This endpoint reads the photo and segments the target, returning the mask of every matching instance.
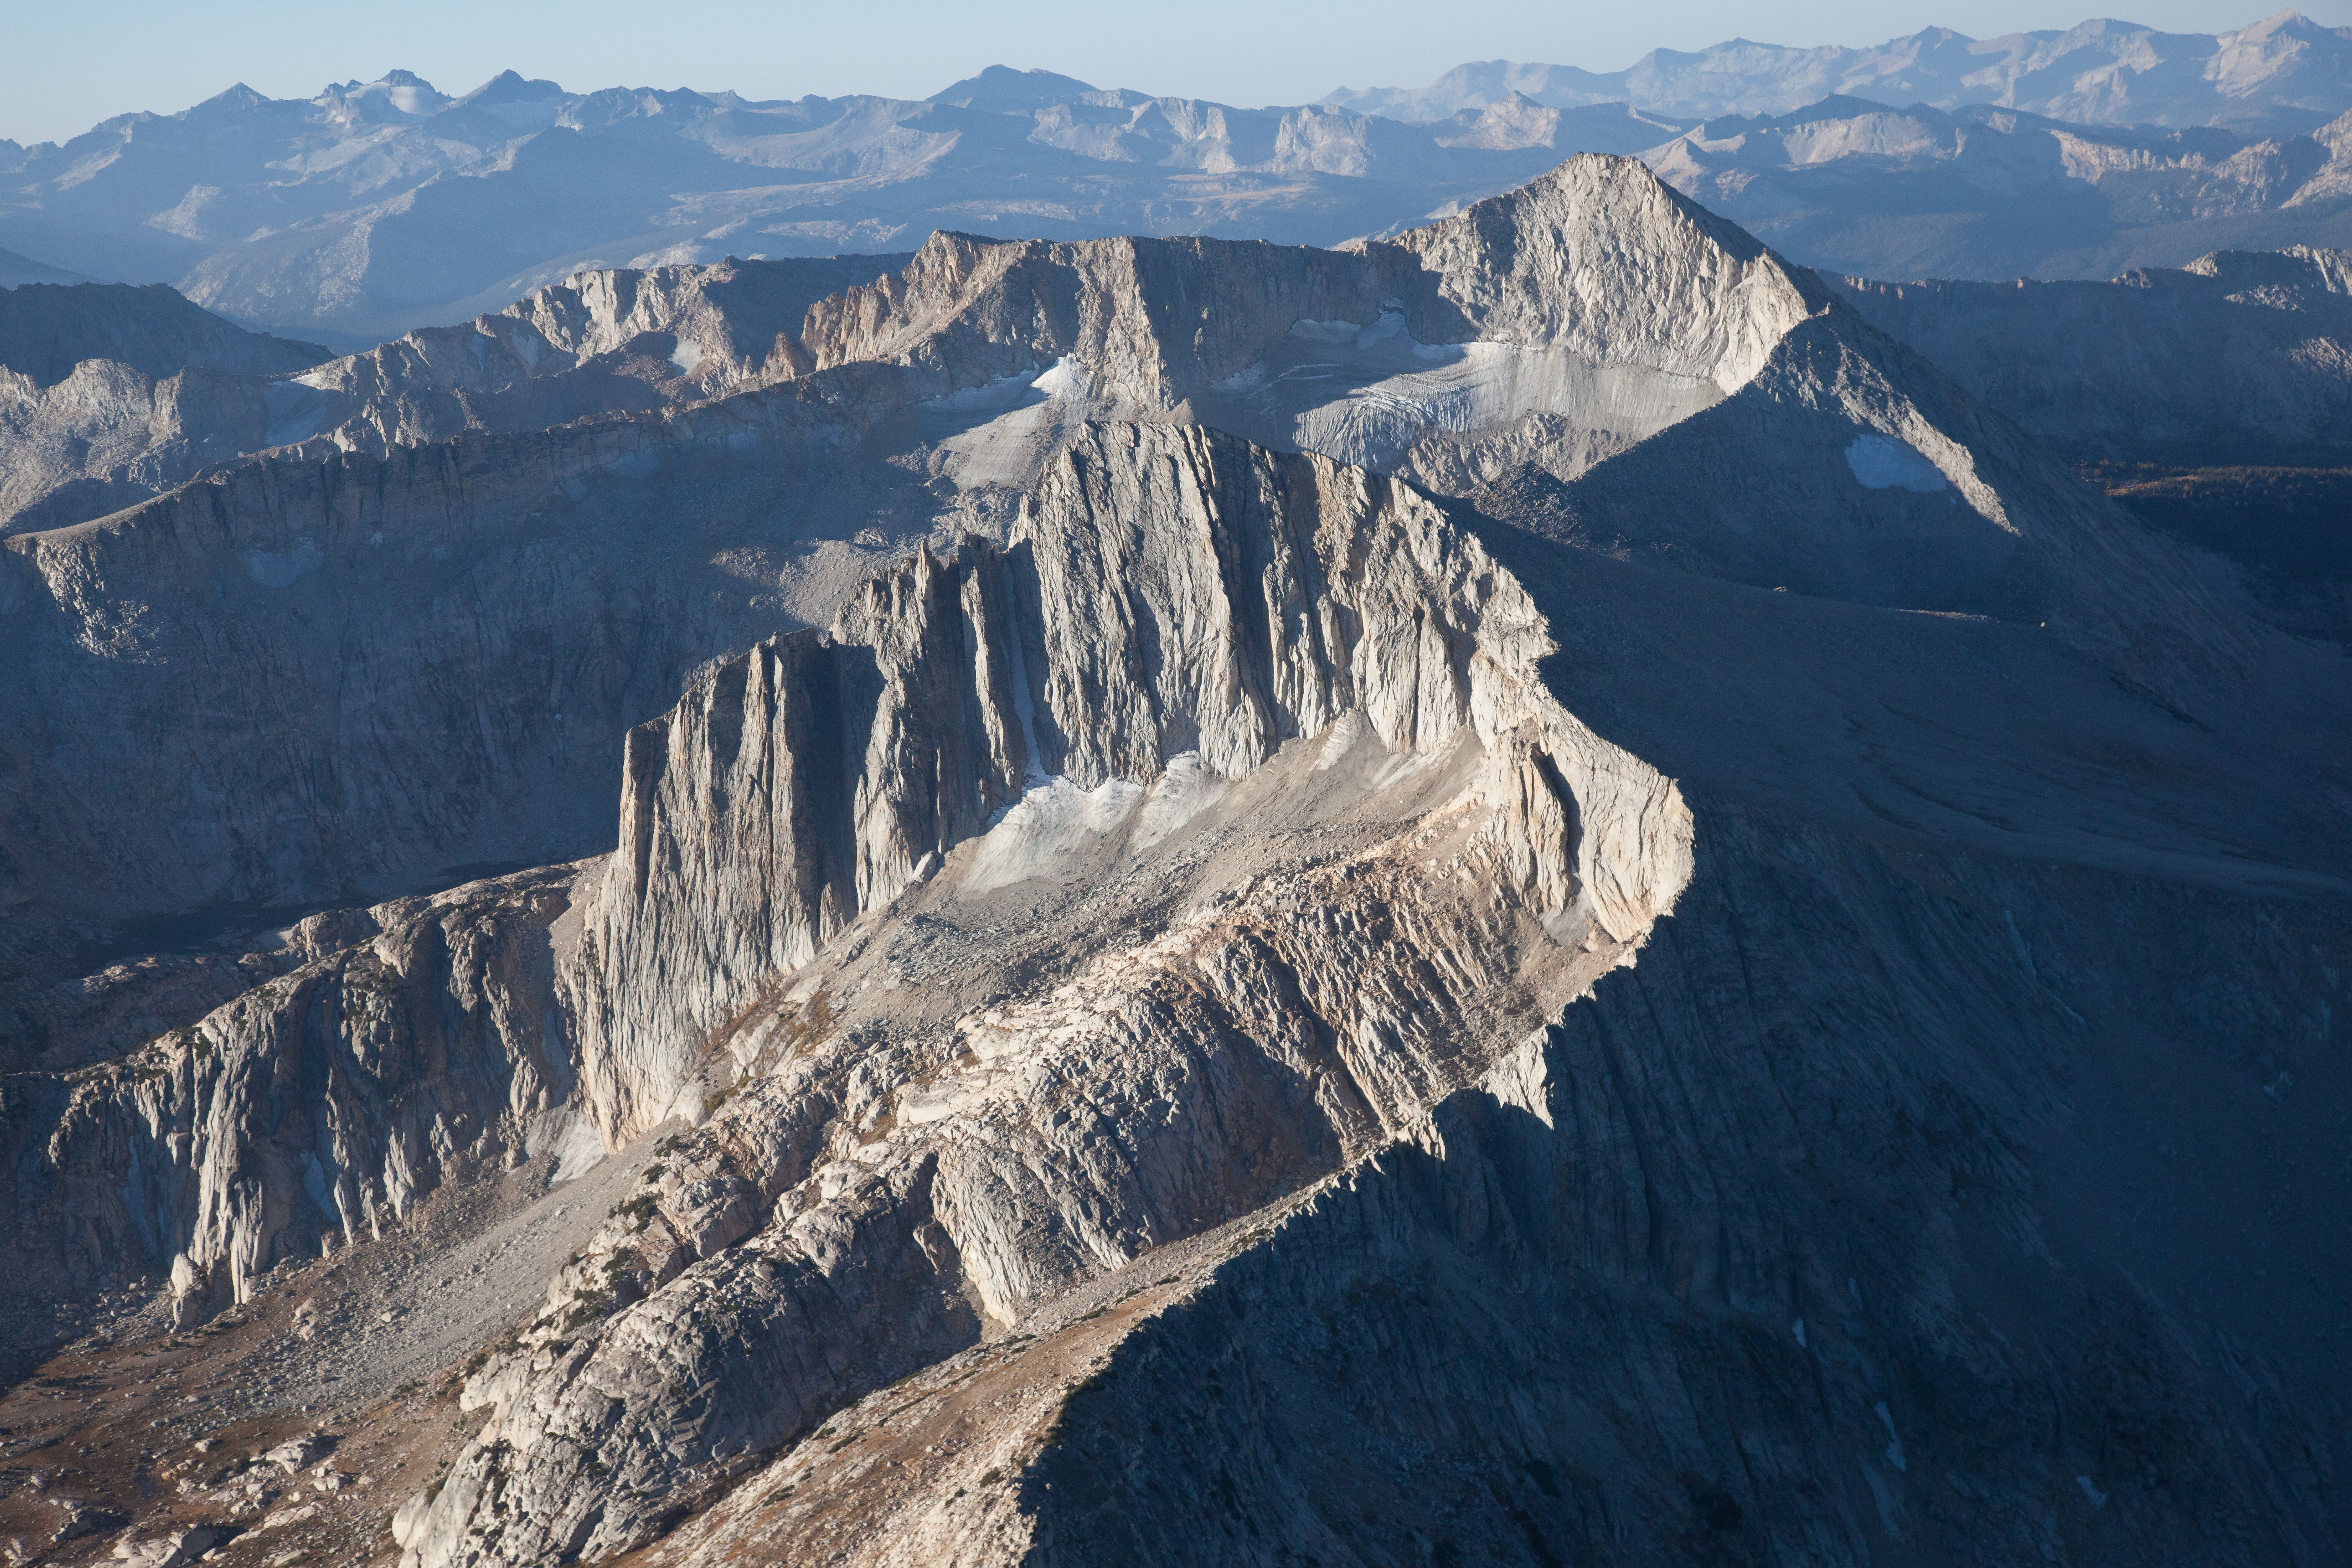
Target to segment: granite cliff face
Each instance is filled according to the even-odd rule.
[[[1332,255],[1199,240],[995,244],[941,235],[904,272],[814,308],[803,345],[816,370],[856,362],[903,363],[945,378],[949,405],[1002,413],[940,443],[948,473],[967,484],[1026,482],[1068,418],[1086,415],[1197,420],[1519,510],[1533,493],[1551,526],[1592,547],[1654,553],[1691,570],[1865,603],[2055,622],[2111,649],[2147,679],[2168,661],[2160,627],[2193,622],[2208,647],[2228,647],[2199,567],[2151,542],[1919,356],[1846,310],[1822,282],[1673,192],[1633,161],[1582,156],[1521,190],[1389,241]]]
[[[726,405],[729,412],[402,448],[388,457],[290,453],[253,460],[115,518],[10,540],[0,598],[0,637],[10,646],[6,900],[57,917],[87,919],[256,900],[269,907],[399,887],[454,864],[533,862],[593,851],[610,826],[609,783],[625,728],[665,708],[700,662],[796,622],[792,587],[856,562],[858,552],[817,544],[888,514],[899,476],[868,484],[853,460],[858,426],[816,397],[788,392]],[[681,530],[647,533],[644,521],[677,489],[694,489],[724,510]],[[107,776],[105,792],[57,792],[45,779]],[[120,722],[99,730],[66,720],[71,711],[112,711]]]
[[[783,350],[788,380],[712,402],[539,432],[469,435],[373,457],[322,438],[235,467],[114,519],[12,540],[0,605],[18,760],[8,767],[8,897],[51,921],[100,920],[224,901],[337,897],[463,862],[527,863],[597,848],[624,731],[665,709],[698,667],[793,626],[825,626],[877,556],[926,537],[1006,536],[1020,497],[1089,416],[1207,424],[1469,495],[1572,487],[1546,514],[1587,543],[1647,552],[1738,580],[1912,607],[2053,621],[2107,647],[2136,679],[2171,679],[2168,626],[2196,622],[2189,642],[2231,658],[2193,569],[2130,526],[1818,284],[1623,160],[1579,157],[1532,187],[1407,236],[1339,254],[1197,240],[998,244],[940,237],[903,272],[819,302]],[[89,878],[100,841],[140,847],[136,879]],[[583,352],[627,329],[614,292],[604,327],[564,329]],[[37,780],[107,773],[104,796],[58,795]],[[131,715],[122,729],[90,734],[65,716],[99,710]],[[719,283],[672,279],[685,298],[708,300]],[[1664,510],[1642,501],[1654,483],[1684,499]],[[552,321],[571,308],[552,295],[530,310]]]
[[[1001,242],[951,235],[773,332],[683,273],[532,332],[591,359],[729,319],[728,395],[540,430],[347,450],[320,437],[100,521],[10,540],[0,581],[11,1005],[5,1161],[26,1302],[149,1291],[156,1321],[297,1335],[322,1367],[364,1359],[371,1312],[289,1303],[326,1277],[478,1305],[336,1422],[413,1435],[377,1493],[330,1478],[227,1548],[237,1563],[394,1537],[406,1568],[593,1562],[1274,1562],[2330,1563],[2348,1542],[2344,1303],[2342,977],[2352,969],[2343,652],[2266,626],[2227,564],[2156,538],[2074,482],[2051,453],[1820,282],[1622,160],[1578,159],[1525,192],[1340,253],[1198,241]],[[481,860],[541,867],[292,923],[235,961],[73,965],[79,938],[164,910],[436,886]],[[157,1488],[169,1425],[115,1431],[121,1508],[192,1525],[223,1491]],[[424,1256],[453,1241],[537,1268],[542,1304],[498,1323]],[[587,1210],[517,1255],[502,1172]]]
[[[1050,472],[1002,554],[975,540],[953,563],[921,557],[857,597],[831,639],[799,633],[725,668],[672,720],[633,734],[622,843],[585,917],[579,954],[588,1100],[616,1142],[666,1118],[688,1073],[728,1107],[562,1278],[522,1345],[468,1385],[499,1411],[407,1535],[416,1562],[607,1553],[646,1542],[680,1500],[799,1436],[844,1398],[1024,1320],[1047,1301],[1135,1258],[1234,1219],[1383,1140],[1639,946],[1689,876],[1689,816],[1670,783],[1583,728],[1534,679],[1550,643],[1520,587],[1423,498],[1353,470],[1196,431],[1095,426]],[[1121,884],[1157,876],[1144,922],[1035,909],[1041,884],[1087,872]],[[908,1010],[906,939],[938,930],[969,945]],[[679,1343],[669,1327],[723,1300],[749,1336]],[[820,1363],[786,1350],[810,1333],[834,1347]]]
[[[1414,492],[1315,458],[1280,458],[1230,438],[1167,426],[1088,426],[1047,474],[1001,547],[971,538],[951,562],[926,555],[855,595],[830,636],[797,632],[721,666],[672,714],[630,734],[619,846],[587,914],[582,948],[583,1036],[597,1121],[618,1142],[662,1120],[679,1088],[769,984],[804,965],[866,911],[881,908],[1015,809],[1029,818],[1071,808],[1065,797],[1154,785],[1176,759],[1210,791],[1355,713],[1388,748],[1421,756],[1444,752],[1465,730],[1510,758],[1480,787],[1517,802],[1520,871],[1543,912],[1564,918],[1573,888],[1593,889],[1589,915],[1617,941],[1630,940],[1675,876],[1580,862],[1574,824],[1596,810],[1594,768],[1564,714],[1548,742],[1521,710],[1541,635],[1510,584]],[[1054,805],[1025,805],[1027,784],[1047,780]]]
[[[176,1320],[194,1322],[248,1298],[274,1265],[378,1237],[445,1182],[479,1176],[562,1144],[573,1093],[572,1052],[554,986],[561,945],[551,932],[570,906],[572,869],[560,867],[419,899],[312,916],[287,931],[249,991],[104,1061],[66,1074],[12,1074],[5,1105],[12,1191],[6,1291],[18,1323],[37,1324],[54,1305],[143,1279],[167,1282]],[[12,1356],[37,1348],[10,1334]]]

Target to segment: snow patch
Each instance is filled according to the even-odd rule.
[[[1907,444],[1874,434],[1864,434],[1845,448],[1845,460],[1857,479],[1864,486],[1873,489],[1901,489],[1921,494],[1937,493],[1949,488],[1946,477],[1931,461]]]
[[[1086,367],[1074,356],[1065,356],[1039,374],[1031,384],[1031,389],[1050,398],[1076,397],[1085,393],[1087,381]]]
[[[314,541],[303,538],[291,550],[277,552],[255,550],[240,552],[240,558],[252,580],[259,585],[280,590],[320,568],[324,562],[323,553]]]
[[[950,412],[968,410],[984,411],[1013,407],[1023,402],[1044,374],[1033,370],[1016,373],[919,402],[916,406],[928,411]]]
[[[1120,779],[1109,779],[1091,791],[1082,790],[1066,779],[1059,777],[1029,791],[981,841],[972,867],[963,880],[967,892],[983,892],[1052,873],[1067,854],[1080,847],[1088,837],[1110,832],[1123,825],[1146,795],[1142,787]]]
[[[1195,816],[1217,803],[1229,784],[1224,776],[1205,765],[1198,752],[1187,752],[1170,758],[1163,774],[1151,785],[1129,845],[1131,850],[1142,850],[1170,837]]]

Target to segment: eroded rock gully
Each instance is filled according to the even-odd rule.
[[[328,1365],[385,1291],[432,1290],[447,1379],[399,1392],[401,1495],[377,1509],[406,1568],[631,1562],[2334,1562],[2348,1539],[2343,1329],[2340,991],[2347,969],[2341,658],[2250,622],[2225,570],[2148,537],[1801,273],[1625,164],[1582,159],[1530,191],[1352,255],[1148,240],[1061,247],[940,237],[903,274],[817,307],[750,392],[653,417],[365,454],[280,455],[96,525],[15,542],[0,584],[29,721],[11,732],[12,822],[1,892],[37,916],[79,867],[184,891],[321,887],[531,838],[546,860],[590,813],[614,853],[307,921],[246,964],[89,1003],[89,1033],[253,987],[115,1062],[1,1083],[28,1295],[165,1288],[184,1323],[233,1299],[236,1329],[298,1319]],[[430,1267],[433,1204],[504,1189],[537,1202],[456,1243],[553,1275],[528,1317]],[[255,1530],[233,1560],[392,1544]],[[203,1523],[136,1469],[108,1505]],[[117,796],[56,799],[26,781],[113,768]],[[77,731],[74,710],[132,712],[118,731]],[[590,736],[552,729],[591,692]]]
[[[180,1321],[196,1321],[247,1298],[275,1265],[379,1236],[446,1180],[493,1172],[559,1144],[569,1123],[574,1064],[555,990],[556,926],[569,908],[574,869],[562,867],[373,908],[316,916],[290,932],[293,965],[236,999],[120,1057],[67,1075],[12,1074],[5,1101],[8,1167],[14,1173],[6,1293],[26,1334],[10,1353],[39,1352],[47,1304],[144,1279],[166,1281]]]
[[[782,631],[828,625],[875,566],[921,539],[945,548],[965,531],[1000,541],[1055,454],[1090,418],[1201,424],[1313,452],[1543,523],[1594,548],[1762,585],[1895,606],[2049,624],[2180,706],[2223,693],[2242,676],[2244,651],[2210,564],[2147,537],[1805,272],[1620,158],[1579,157],[1526,188],[1382,243],[1340,253],[1208,239],[1063,244],[939,237],[901,270],[818,300],[797,332],[769,338],[798,284],[736,301],[723,269],[598,280],[551,291],[495,320],[592,360],[655,328],[708,338],[712,371],[664,405],[508,435],[469,427],[501,423],[463,401],[412,427],[392,416],[358,450],[324,437],[217,472],[118,517],[10,540],[0,562],[0,648],[13,726],[0,756],[0,895],[20,910],[18,970],[61,978],[59,951],[132,915],[263,900],[276,905],[391,889],[453,863],[533,864],[604,846],[604,797],[629,727],[664,710],[706,665]],[[430,343],[412,374],[376,356],[396,389],[438,399]],[[59,794],[42,779],[100,775],[103,795]],[[88,711],[123,715],[105,735],[73,721]]]
[[[1687,877],[1689,820],[1669,783],[1578,725],[1532,678],[1550,643],[1519,588],[1422,497],[1357,471],[1179,426],[1099,426],[1067,450],[1000,550],[974,540],[952,563],[922,557],[857,597],[831,637],[799,633],[721,670],[673,719],[634,736],[623,842],[586,913],[579,959],[590,1101],[616,1139],[667,1115],[690,1074],[732,1096],[560,1280],[540,1321],[467,1393],[499,1410],[410,1534],[419,1562],[457,1562],[485,1541],[509,1561],[641,1545],[678,1503],[811,1427],[843,1399],[1014,1323],[1105,1270],[1272,1201],[1404,1126],[1634,950]],[[1156,868],[1146,919],[1034,908],[1035,888],[1090,858],[1108,875]],[[906,995],[869,910],[912,934],[943,927],[963,940],[957,971]],[[681,1334],[719,1311],[734,1329]]]

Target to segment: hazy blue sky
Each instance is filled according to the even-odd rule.
[[[753,98],[869,92],[920,98],[991,62],[1052,68],[1097,83],[1250,105],[1309,101],[1341,85],[1421,84],[1463,60],[1505,58],[1617,69],[1654,46],[1690,49],[1733,37],[1798,45],[1873,43],[1938,24],[1978,37],[2072,26],[2086,14],[2025,0],[1814,0],[1810,5],[1679,0],[1650,4],[1541,4],[1529,0],[889,0],[886,3],[704,0],[687,5],[593,0],[520,5],[497,0],[381,0],[373,5],[280,4],[270,0],[89,0],[62,5],[8,0],[0,16],[0,137],[58,141],[124,110],[175,111],[241,80],[273,97],[310,96],[327,83],[404,67],[457,93],[509,67],[581,90],[611,85],[733,89]],[[2155,0],[2125,13],[2130,20],[2175,31],[2216,32],[2258,19],[2260,0]],[[2352,0],[2324,0],[2305,13],[2331,26],[2352,23]]]

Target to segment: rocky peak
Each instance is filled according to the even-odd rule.
[[[1567,350],[1596,364],[1629,363],[1704,380],[1731,392],[1755,374],[1775,344],[1800,321],[1827,308],[1830,297],[1810,272],[1790,267],[1746,233],[1671,190],[1637,160],[1580,153],[1531,184],[1389,242],[1423,269],[1427,288],[1460,315],[1454,332],[1435,332],[1425,307],[1414,335],[1435,342],[1470,339]]]

